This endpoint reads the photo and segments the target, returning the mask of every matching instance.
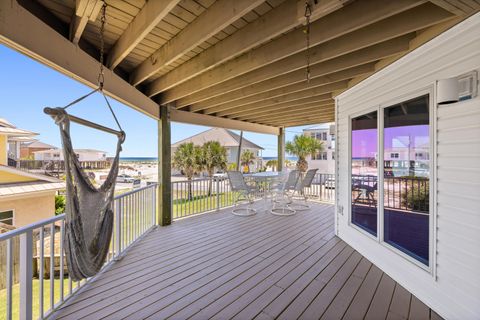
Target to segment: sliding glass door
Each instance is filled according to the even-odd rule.
[[[430,245],[430,178],[431,174],[430,157],[431,136],[429,95],[424,95],[413,99],[385,107],[381,107],[377,110],[351,119],[351,224],[376,237],[381,242],[389,245],[429,267]]]

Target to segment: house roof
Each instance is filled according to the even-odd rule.
[[[27,143],[26,143],[21,147],[32,148],[37,148],[54,149],[58,149],[54,146],[49,144],[47,144],[38,140],[34,140],[34,141]]]
[[[59,153],[62,152],[62,149],[53,147],[53,148],[50,149],[37,151],[33,152],[35,154],[57,152]],[[105,151],[98,150],[92,149],[74,149],[74,152],[84,152],[103,153],[108,153]]]
[[[222,128],[213,128],[195,135],[172,144],[172,148],[177,148],[180,144],[192,142],[196,145],[201,145],[208,141],[218,141],[222,146],[227,147],[239,147],[240,136],[232,131]],[[242,144],[242,148],[249,148],[263,150],[262,147],[252,142],[245,138],[243,138]]]
[[[34,136],[39,134],[33,132],[21,129],[19,129],[8,121],[6,119],[0,118],[0,134],[10,136]]]
[[[21,194],[46,191],[51,191],[60,190],[65,188],[65,182],[58,182],[54,183],[42,181],[35,181],[31,182],[24,182],[18,183],[0,184],[0,199],[3,197]]]
[[[10,196],[21,194],[37,192],[48,191],[60,190],[65,188],[65,183],[61,180],[51,177],[44,175],[28,172],[16,169],[11,167],[0,165],[0,173],[5,172],[35,179],[35,181],[21,182],[12,182],[0,184],[0,198]]]
[[[334,124],[335,123],[322,123],[317,125],[311,126],[303,130],[303,131],[320,130],[330,129],[330,126]]]
[[[49,182],[53,183],[62,182],[62,180],[52,177],[44,175],[21,170],[11,167],[3,165],[0,165],[0,173],[5,172],[17,175],[34,179],[45,182]],[[1,182],[0,185],[2,185]]]

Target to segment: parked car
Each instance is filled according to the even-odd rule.
[[[216,180],[221,181],[222,181],[226,179],[227,179],[227,174],[225,173],[215,173],[213,176],[213,180],[218,181]]]
[[[324,183],[324,187],[327,189],[335,189],[335,178],[331,177],[333,178],[330,178],[326,179]]]
[[[134,177],[124,174],[122,174],[117,176],[117,182],[129,183],[133,183],[135,179]]]

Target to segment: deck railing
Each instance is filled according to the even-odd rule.
[[[4,306],[6,320],[19,317],[23,319],[42,318],[48,317],[60,304],[86,284],[89,280],[75,282],[70,279],[66,266],[65,251],[63,243],[65,227],[65,214],[56,216],[0,235],[0,253],[4,253],[2,262],[0,257],[0,269],[5,270],[1,273],[5,277],[4,281],[5,301],[0,301],[0,315]],[[157,185],[153,184],[115,197],[114,208],[114,226],[110,248],[104,267],[116,259],[120,258],[131,245],[151,229],[156,223],[156,201]]]
[[[172,216],[174,220],[210,211],[216,210],[233,205],[234,196],[227,178],[223,177],[216,177],[213,179],[195,179],[191,181],[176,181],[172,182]],[[335,198],[335,185],[334,174],[317,173],[311,187],[304,190],[309,200],[320,201],[333,203]],[[251,177],[245,177],[247,184],[253,183]],[[258,191],[255,198],[261,198],[263,192]]]

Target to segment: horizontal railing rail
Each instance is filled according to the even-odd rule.
[[[0,291],[4,291],[5,301],[0,301],[5,307],[5,319],[17,318],[26,319],[47,317],[63,302],[87,283],[90,279],[77,282],[73,281],[68,274],[63,241],[65,234],[65,213],[8,232],[0,235],[0,274],[4,275],[0,282]],[[120,258],[129,247],[156,225],[156,208],[157,184],[152,184],[142,188],[116,196],[114,202],[114,226],[109,250],[103,269],[114,260]]]
[[[390,177],[384,177],[383,186],[384,208],[389,209],[412,211],[419,213],[428,214],[429,210],[429,179],[424,177]],[[352,175],[352,196],[356,205],[376,205],[376,200],[378,196],[377,176],[371,175]]]

